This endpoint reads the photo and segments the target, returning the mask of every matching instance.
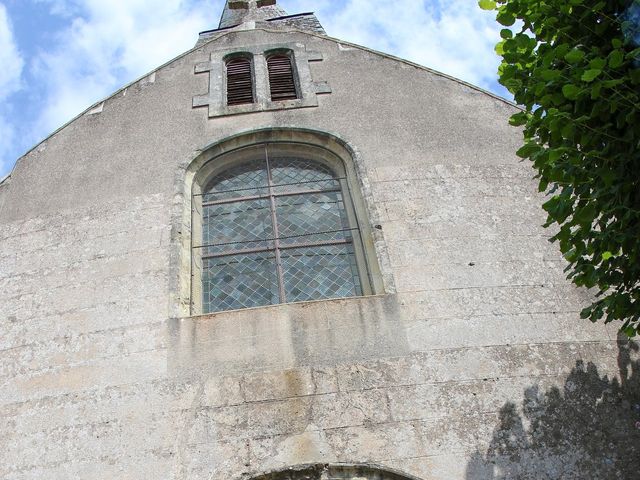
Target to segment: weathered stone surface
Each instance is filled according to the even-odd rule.
[[[521,137],[505,121],[515,108],[504,102],[435,73],[353,46],[347,47],[325,37],[257,29],[223,34],[106,100],[101,112],[81,116],[20,160],[11,178],[0,186],[0,452],[0,478],[11,480],[238,479],[305,463],[374,463],[428,480],[624,479],[637,475],[640,413],[640,356],[636,345],[617,341],[615,328],[581,322],[578,313],[591,297],[564,280],[564,262],[549,239],[532,171],[513,156]],[[244,131],[293,127],[333,133],[353,148],[359,187],[377,237],[374,241],[388,289],[384,295],[262,308],[176,319],[176,271],[190,262],[180,244],[188,235],[189,202],[179,198],[187,164],[208,146]],[[283,43],[298,42],[308,51],[321,53],[323,61],[312,64],[312,77],[330,82],[333,94],[320,97],[319,106],[209,119],[205,111],[191,109],[192,98],[207,91],[207,79],[192,72],[215,49]]]

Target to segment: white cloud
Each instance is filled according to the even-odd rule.
[[[499,58],[494,51],[494,46],[499,40],[499,26],[492,15],[480,9],[475,0],[346,0],[337,5],[334,0],[280,0],[290,13],[314,10],[322,20],[329,35],[404,58],[485,88],[495,88]]]
[[[0,177],[3,177],[10,165],[9,157],[15,134],[15,129],[8,120],[10,113],[9,107],[6,101],[10,95],[16,92],[21,87],[21,77],[24,63],[15,43],[10,23],[5,6],[0,2]]]
[[[17,90],[20,86],[20,80],[23,67],[23,61],[15,43],[6,9],[2,3],[0,3],[0,100],[4,99]]]
[[[33,57],[30,71],[33,84],[29,86],[43,99],[40,117],[31,131],[35,141],[45,136],[98,100],[125,84],[193,46],[198,31],[216,27],[225,0],[60,0],[37,0],[53,14],[63,17],[69,25],[56,33],[55,41]],[[494,87],[498,60],[493,50],[499,29],[492,15],[479,9],[475,0],[343,0],[278,0],[291,13],[317,11],[329,35],[399,56],[487,88]],[[12,77],[13,84],[19,81]]]
[[[31,66],[36,82],[46,87],[46,99],[38,130],[44,135],[55,129],[93,103],[130,81],[192,47],[197,39],[198,31],[214,27],[214,12],[209,0],[109,0],[39,0],[50,6],[51,12],[68,18],[70,26],[56,33],[58,42],[51,50],[38,54]]]

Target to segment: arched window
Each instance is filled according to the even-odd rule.
[[[226,73],[226,81],[227,105],[237,105],[254,103],[255,99],[253,81],[252,62],[250,58],[246,57],[235,57],[225,61]]]
[[[417,477],[392,469],[370,464],[332,464],[323,463],[319,464],[310,464],[290,466],[280,470],[275,470],[251,477],[249,480],[419,480]]]
[[[201,297],[201,312],[205,313],[285,303],[356,296],[371,293],[360,231],[348,190],[345,171],[339,162],[329,162],[312,153],[314,149],[294,144],[264,144],[235,151],[215,160],[221,166],[215,169],[194,199],[194,212],[200,219],[200,226],[194,230],[193,259],[194,281],[199,292],[191,297]]]
[[[290,55],[286,53],[274,53],[267,56],[267,66],[268,70],[271,100],[276,101],[289,100],[298,98],[294,73]]]

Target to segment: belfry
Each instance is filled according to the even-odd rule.
[[[428,68],[329,36],[332,27],[312,13],[289,14],[274,0],[228,1],[218,27],[200,33],[194,48],[96,103],[23,156],[0,189],[0,478],[11,480],[76,478],[86,480],[488,480],[636,478],[639,467],[637,414],[640,369],[637,344],[619,342],[608,326],[585,324],[578,316],[588,297],[565,279],[563,258],[547,240],[542,200],[529,167],[516,159],[521,133],[507,124],[517,106],[484,90]]]
[[[257,0],[246,0],[244,1],[227,1],[220,21],[219,28],[225,28],[234,27],[252,21],[263,21],[270,19],[287,16],[287,13],[279,6],[275,0],[255,1]]]

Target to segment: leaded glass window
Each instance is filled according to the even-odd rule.
[[[278,151],[272,152],[265,146],[255,150],[251,157],[222,171],[208,181],[200,196],[202,243],[194,246],[201,263],[202,309],[204,313],[284,303],[363,295],[361,266],[358,261],[358,250],[361,240],[359,231],[349,212],[345,180],[325,164]]]

